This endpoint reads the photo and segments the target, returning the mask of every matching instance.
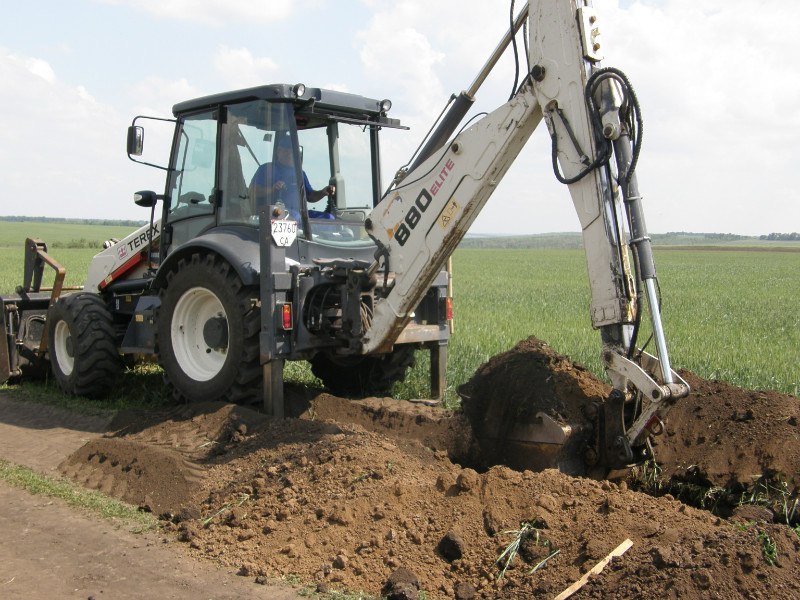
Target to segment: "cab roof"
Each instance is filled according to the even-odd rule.
[[[210,95],[178,103],[172,108],[175,117],[218,106],[260,99],[274,101],[291,102],[300,105],[311,105],[331,113],[365,117],[371,120],[390,121],[381,110],[382,101],[354,94],[318,88],[306,87],[302,96],[294,92],[297,86],[288,84],[271,84]]]

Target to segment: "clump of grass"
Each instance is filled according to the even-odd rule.
[[[316,591],[316,585],[309,585],[297,591],[300,596],[316,598],[320,600],[380,600],[380,598],[363,592],[348,592],[336,590],[331,590],[324,593],[320,593]],[[420,591],[420,600],[422,600],[424,592]]]
[[[737,531],[743,532],[747,531],[754,525],[754,521],[746,521],[744,522],[736,522],[732,523],[732,527]]]
[[[757,533],[757,540],[761,543],[762,555],[766,563],[771,566],[775,565],[777,561],[777,547],[774,541],[765,531],[762,530]]]
[[[717,508],[725,499],[729,497],[729,492],[726,488],[719,486],[712,486],[703,491],[698,502],[700,507],[713,513],[717,512]]]
[[[656,496],[661,494],[665,484],[662,475],[662,468],[653,457],[643,463],[632,468],[630,478],[631,486],[638,490],[651,495]]]
[[[511,541],[496,560],[496,564],[501,567],[498,579],[502,579],[516,556],[519,552],[521,545],[528,539],[533,539],[535,545],[544,547],[551,550],[546,557],[533,566],[527,574],[531,574],[544,567],[545,563],[558,554],[559,550],[552,547],[552,543],[542,535],[542,530],[536,525],[542,525],[537,522],[522,522],[519,529],[502,532],[502,535],[508,535],[512,536]]]
[[[125,370],[115,383],[114,391],[107,398],[93,399],[69,395],[62,392],[48,370],[40,380],[24,379],[18,383],[7,383],[0,386],[0,390],[7,392],[8,397],[15,400],[50,405],[78,412],[85,415],[108,416],[119,410],[143,408],[152,409],[173,404],[168,387],[164,385],[162,369],[152,361],[137,364]]]
[[[798,505],[800,501],[796,490],[790,493],[788,482],[769,476],[761,476],[754,484],[751,490],[740,495],[739,505],[749,504],[763,506],[768,508],[790,527],[796,522],[798,515]]]
[[[351,484],[354,484],[359,482],[364,481],[374,476],[374,472],[372,470],[368,470],[360,473],[352,479]]]
[[[685,472],[695,480],[663,479],[661,468],[653,458],[644,463],[633,468],[629,477],[628,482],[633,489],[658,497],[668,493],[685,503],[711,512],[715,514],[727,515],[730,510],[738,506],[749,505],[763,506],[771,510],[778,520],[783,521],[787,526],[794,527],[800,515],[800,500],[797,490],[791,491],[789,484],[773,475],[763,475],[745,490],[711,485],[708,481],[699,476],[696,466],[686,467]]]
[[[769,566],[773,566],[776,564],[778,555],[777,546],[774,541],[767,532],[761,529],[755,529],[756,539],[759,543],[761,547],[762,557]],[[734,529],[741,532],[746,532],[755,526],[755,522],[751,521],[732,523]]]
[[[83,488],[67,480],[42,474],[29,468],[0,459],[0,479],[13,486],[23,489],[32,494],[46,496],[60,499],[70,506],[87,510],[108,519],[119,522],[129,530],[137,533],[158,528],[158,522],[156,517],[133,506],[109,497],[99,492]]]
[[[250,495],[245,493],[239,494],[239,498],[238,502],[233,503],[229,502],[224,504],[220,509],[205,519],[201,521],[202,526],[205,527],[209,525],[216,517],[229,511],[235,506],[241,506],[250,499]]]

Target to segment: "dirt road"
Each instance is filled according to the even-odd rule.
[[[0,598],[33,600],[102,598],[229,599],[246,597],[292,600],[300,597],[288,586],[256,585],[251,578],[243,578],[206,561],[201,562],[183,555],[180,545],[165,544],[157,534],[136,535],[114,527],[111,523],[69,507],[59,500],[33,495],[0,482],[0,532]],[[54,472],[59,463],[89,440],[100,436],[111,418],[105,417],[89,417],[52,407],[21,403],[0,395],[0,457],[48,473]]]

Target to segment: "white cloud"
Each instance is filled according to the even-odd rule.
[[[256,57],[246,48],[231,48],[220,44],[213,59],[214,66],[220,78],[231,88],[244,88],[263,84],[271,80],[278,71],[278,65],[270,57]]]
[[[427,37],[412,27],[396,29],[390,19],[376,18],[371,28],[366,32],[359,36],[363,42],[360,54],[361,61],[367,72],[378,86],[397,87],[397,82],[402,82],[401,110],[414,114],[424,116],[435,115],[437,106],[446,98],[441,82],[436,73],[436,65],[441,65],[444,55],[433,49]]]
[[[179,102],[206,94],[212,93],[216,90],[200,90],[191,84],[184,78],[172,81],[156,76],[150,76],[134,84],[130,89],[129,94],[130,100],[136,114],[144,114],[155,117],[172,118],[172,106]]]
[[[400,95],[393,99],[398,111],[407,112],[409,118],[420,121],[419,126],[427,126],[439,112],[451,93],[458,93],[467,88],[508,26],[508,4],[496,2],[465,2],[461,0],[445,0],[434,2],[419,0],[406,0],[400,3],[381,1],[366,2],[375,11],[367,27],[356,36],[360,57],[367,77],[379,85],[400,90]]]
[[[0,51],[0,180],[13,192],[0,201],[0,212],[37,211],[57,216],[125,217],[140,214],[125,201],[132,189],[163,189],[163,174],[129,162],[123,152],[125,128],[135,114],[169,117],[174,103],[206,94],[278,81],[299,82],[393,100],[392,116],[413,127],[411,132],[384,131],[382,150],[387,175],[405,162],[450,96],[468,87],[508,26],[509,0],[353,0],[335,4],[322,0],[289,3],[210,0],[93,0],[106,3],[106,21],[68,23],[58,35],[41,38],[32,30]],[[627,72],[641,100],[645,122],[644,145],[638,172],[650,229],[657,232],[679,229],[755,233],[796,229],[800,219],[800,193],[791,182],[800,145],[800,85],[794,53],[795,23],[800,21],[800,4],[778,0],[653,0],[641,1],[595,0],[605,41],[606,63]],[[555,181],[550,167],[548,135],[540,126],[477,221],[473,231],[515,233],[577,229],[577,222],[567,191]],[[473,113],[498,107],[509,97],[514,66],[507,54],[479,93]],[[135,65],[120,69],[118,57],[130,52],[129,40],[143,30],[158,31],[159,45],[142,48]],[[216,25],[208,42],[187,46],[177,21]],[[146,150],[168,148],[169,138],[148,125]],[[102,40],[102,53],[87,53],[85,41],[95,34]],[[192,40],[207,40],[210,36],[198,33]]]
[[[29,58],[24,61],[25,66],[29,72],[51,83],[55,80],[55,73],[49,64],[44,60],[36,58]]]
[[[328,83],[324,83],[322,87],[333,91],[344,92],[346,93],[351,92],[350,88],[347,83],[335,82]]]
[[[669,0],[657,6],[638,2],[628,10],[620,10],[616,3],[600,0],[596,4],[601,12],[608,62],[624,69],[629,75],[642,102],[645,121],[644,147],[639,175],[642,190],[648,197],[648,219],[654,231],[679,230],[733,231],[739,233],[763,233],[800,224],[800,192],[782,184],[786,175],[796,170],[794,159],[800,149],[796,133],[800,124],[800,84],[793,55],[794,24],[800,17],[798,5],[770,0],[755,3],[744,0],[709,0],[699,3],[688,0]]]
[[[96,102],[95,98],[91,95],[85,87],[81,85],[76,87],[76,91],[79,97],[83,100],[92,103]]]
[[[639,96],[645,121],[643,151],[638,170],[640,187],[645,196],[648,224],[652,231],[684,230],[758,233],[795,228],[800,221],[800,191],[782,182],[797,168],[793,163],[800,149],[797,133],[800,122],[800,84],[794,57],[795,24],[800,18],[800,5],[776,0],[705,0],[672,0],[624,3],[624,9],[617,0],[595,0],[605,44],[605,66],[618,66],[628,74]],[[449,94],[467,87],[508,26],[508,2],[406,0],[400,4],[371,0],[365,3],[374,13],[368,28],[357,36],[367,76],[394,91],[395,114],[414,127],[413,140],[418,141]],[[474,225],[472,231],[517,232],[577,229],[567,190],[555,182],[549,163],[549,139],[541,126]],[[481,91],[476,106],[489,111],[506,101],[513,75],[513,65],[506,57]],[[384,153],[391,169],[404,157],[390,149]]]
[[[51,68],[43,69],[46,62],[36,58],[20,56],[0,47],[0,79],[5,83],[0,88],[0,129],[3,133],[0,148],[0,178],[3,182],[4,191],[0,214],[84,218],[145,218],[129,199],[134,190],[146,188],[149,184],[163,190],[163,174],[158,179],[148,180],[150,169],[134,165],[125,158],[125,130],[129,122],[127,114],[123,117],[112,107],[97,101],[86,87],[65,84]]]
[[[219,26],[227,23],[244,22],[269,23],[287,19],[293,11],[295,2],[290,0],[125,0],[97,0],[103,3],[130,7],[135,10],[143,11],[159,18],[200,23],[206,25]]]
[[[382,154],[386,183],[393,176],[396,169],[405,164],[452,94],[466,89],[479,68],[502,35],[507,17],[507,8],[498,15],[496,2],[461,2],[454,0],[431,2],[408,0],[398,3],[381,0],[364,0],[372,13],[369,23],[354,37],[366,81],[374,96],[389,97],[393,103],[392,116],[411,128],[411,132],[385,130]]]

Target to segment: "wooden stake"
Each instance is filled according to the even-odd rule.
[[[565,600],[571,596],[580,589],[588,582],[590,577],[599,573],[605,568],[612,558],[621,556],[634,544],[630,539],[626,539],[609,554],[598,563],[591,570],[586,573],[578,580],[558,595],[554,600]]]

